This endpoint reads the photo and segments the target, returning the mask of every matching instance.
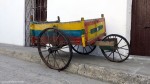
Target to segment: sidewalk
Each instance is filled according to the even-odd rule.
[[[131,56],[132,58],[122,63],[117,63],[111,62],[107,60],[103,57],[89,56],[87,55],[85,56],[77,54],[74,54],[73,58],[70,65],[66,70],[66,71],[77,74],[92,78],[107,81],[109,81],[116,84],[116,83],[121,84],[150,84],[150,71],[149,73],[150,67],[150,57],[138,56]],[[15,57],[21,59],[29,61],[43,64],[38,53],[38,51],[36,48],[28,47],[15,46],[15,45],[0,44],[0,54],[2,54]]]

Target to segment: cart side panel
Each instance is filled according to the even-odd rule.
[[[105,35],[106,31],[105,26],[105,19],[103,18],[98,18],[100,19],[96,19],[85,21],[85,25],[86,35],[86,41],[89,42],[93,42],[93,43],[97,40],[95,39],[101,38]]]
[[[58,30],[60,30],[68,37],[72,44],[79,44],[81,41],[81,37],[83,33],[84,26],[84,22],[80,21],[75,21],[77,22],[71,22],[57,23],[41,23],[43,24],[39,23],[41,24],[31,23],[30,25],[30,29],[31,35],[30,33],[31,37],[30,35],[31,39],[31,43],[32,45],[36,45],[37,43],[37,38],[42,31],[47,28],[51,28],[55,26],[56,27],[60,29]]]
[[[33,46],[37,46],[37,39],[39,35],[42,31],[43,30],[47,28],[49,28],[54,27],[52,26],[59,24],[57,23],[50,23],[52,24],[46,23],[36,23],[32,22],[31,24],[30,22],[30,44]]]
[[[67,36],[72,44],[81,44],[81,37],[84,31],[84,22],[82,21],[75,21],[71,22],[67,22],[61,23],[58,24],[58,28]]]

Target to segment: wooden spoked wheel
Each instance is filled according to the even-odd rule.
[[[62,32],[56,28],[48,28],[44,30],[40,33],[40,34],[38,38],[38,49],[40,56],[43,61],[49,68],[57,70],[63,70],[67,68],[72,58],[72,49],[71,44],[67,37],[62,33],[64,32]]]
[[[89,44],[85,47],[84,47],[81,45],[72,45],[72,49],[76,52],[80,54],[87,55],[91,53],[96,47],[95,45],[91,45]]]
[[[127,40],[122,36],[116,34],[112,34],[107,36],[101,41],[108,41],[110,39],[117,39],[116,42],[117,40],[116,44],[112,47],[107,48],[107,50],[105,47],[105,49],[102,47],[100,47],[103,54],[107,59],[113,62],[122,62],[126,60],[129,56],[129,44]]]

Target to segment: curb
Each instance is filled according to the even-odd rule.
[[[109,68],[107,68],[99,66],[92,65],[88,64],[74,63],[71,62],[71,63],[67,69],[65,70],[72,73],[81,75],[83,76],[92,78],[100,80],[107,81],[117,84],[149,84],[150,82],[150,78],[149,76],[134,74],[132,74],[121,71]],[[43,64],[43,62],[42,62],[40,57],[37,52],[35,53],[28,52],[24,51],[20,51],[9,49],[1,48],[0,50],[0,54],[1,54],[5,55],[10,56],[24,60],[37,63]]]
[[[37,63],[41,63],[41,59],[39,55],[37,54],[30,53],[28,52],[24,52],[12,50],[6,49],[0,49],[0,54],[6,55],[20,59],[28,61]]]

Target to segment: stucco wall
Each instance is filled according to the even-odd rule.
[[[126,37],[129,42],[130,42],[131,37],[130,39],[131,31],[131,22],[132,8],[132,0],[127,0],[127,18],[126,22],[127,26],[126,31]]]
[[[61,21],[65,21],[80,20],[81,17],[84,17],[86,19],[92,18],[96,18],[101,16],[101,14],[104,14],[106,19],[106,22],[107,34],[113,34],[111,33],[119,34],[127,38],[129,42],[130,38],[130,26],[131,20],[130,22],[131,14],[131,1],[133,0],[48,0],[48,20],[54,20],[58,19],[55,17],[60,16],[61,20]],[[91,54],[97,55],[101,54],[100,50],[98,48]]]
[[[24,13],[25,15],[24,8],[24,0],[0,0],[0,43],[5,43],[9,44],[22,45],[23,47],[24,43],[24,29],[25,31],[24,24],[25,24],[24,21]]]
[[[131,21],[131,1],[133,0],[87,0],[48,0],[48,20],[54,20],[58,19],[55,17],[60,16],[62,22],[63,21],[67,21],[80,20],[82,16],[83,17],[86,19],[92,18],[96,18],[101,16],[101,14],[105,14],[107,31],[107,34],[110,34],[115,33],[120,34],[124,36],[130,41],[130,37]],[[25,12],[25,1],[23,0],[0,0],[0,12],[1,10],[0,17],[0,34],[1,40],[0,38],[0,43],[5,43],[19,45],[24,45],[25,41],[25,25],[24,27],[25,21],[24,23],[25,16],[24,18]]]
[[[101,16],[101,14],[105,14],[106,21],[107,31],[108,34],[115,33],[120,34],[124,36],[126,36],[126,26],[127,12],[126,14],[127,6],[127,0],[87,0],[89,1],[85,0],[48,0],[48,20],[55,20],[57,16],[60,16],[62,21],[80,20],[81,17],[84,17],[85,19],[92,18],[96,18]]]

